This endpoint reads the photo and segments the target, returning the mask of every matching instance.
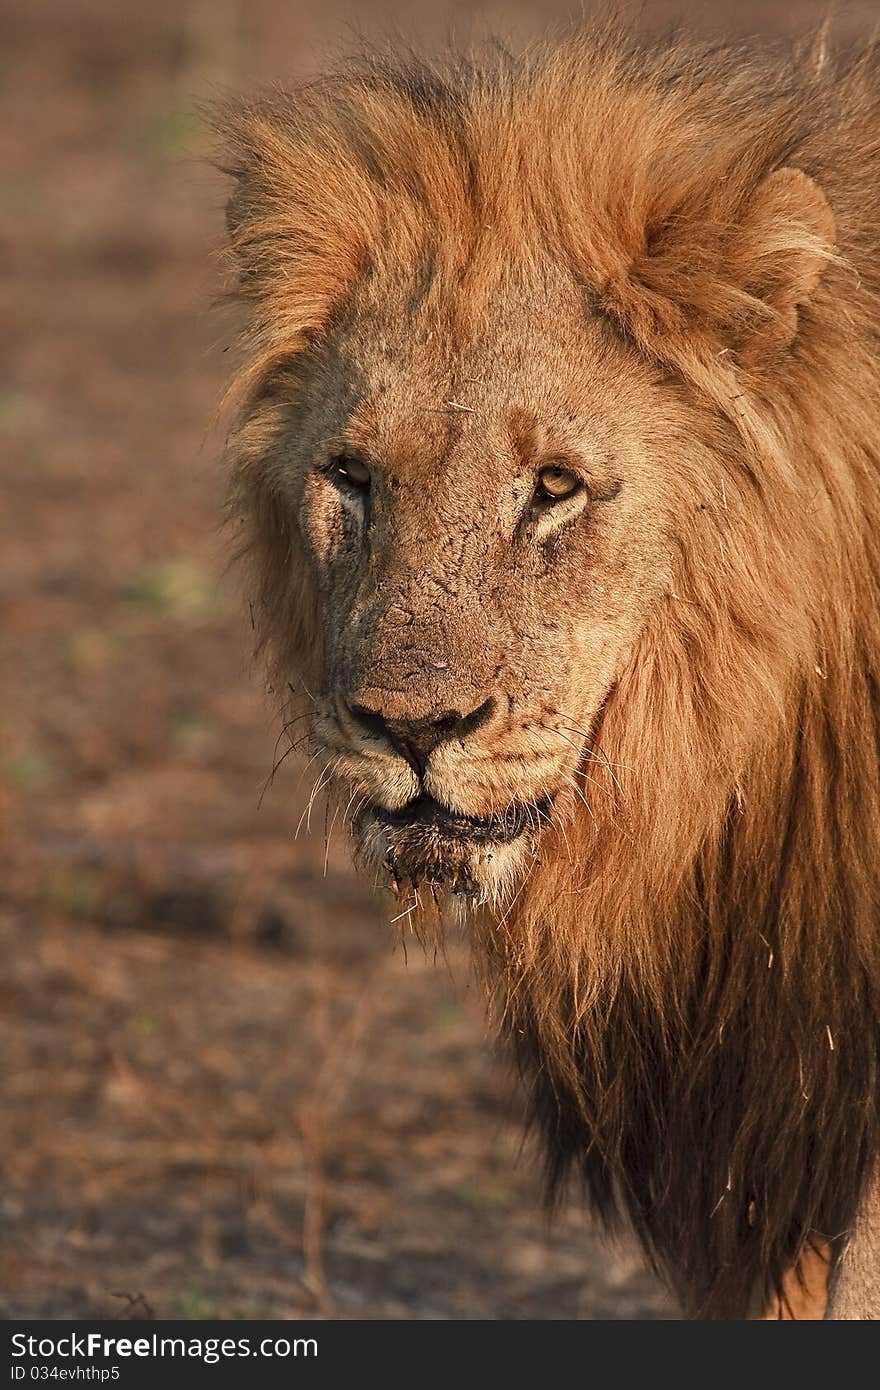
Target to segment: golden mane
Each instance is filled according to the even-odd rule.
[[[512,58],[501,53],[442,65],[371,59],[293,94],[229,106],[219,116],[237,189],[230,203],[231,239],[250,313],[244,426],[237,445],[235,491],[253,564],[262,636],[278,669],[301,665],[317,631],[304,577],[289,574],[297,542],[272,496],[269,434],[250,417],[279,370],[296,379],[296,356],[325,331],[361,276],[431,276],[427,292],[454,306],[460,333],[518,256],[549,252],[569,266],[613,327],[719,413],[714,503],[705,505],[706,479],[691,479],[693,506],[680,536],[676,590],[644,635],[590,735],[597,793],[567,833],[569,846],[550,838],[536,867],[504,914],[485,914],[475,932],[502,1018],[523,1064],[547,1147],[551,1187],[575,1168],[606,1221],[626,1217],[694,1313],[742,1316],[757,1290],[773,1291],[811,1238],[848,1232],[877,1153],[880,1111],[880,407],[880,82],[875,48],[821,61],[675,43],[642,49],[609,30]],[[780,169],[823,193],[792,199],[784,179],[760,205],[755,194]],[[803,298],[776,289],[801,278]],[[761,353],[736,350],[760,337]]]

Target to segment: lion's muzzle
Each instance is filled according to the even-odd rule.
[[[504,758],[487,757],[497,700],[490,696],[467,713],[446,708],[428,716],[404,718],[398,706],[392,713],[360,700],[336,698],[333,702],[334,725],[347,748],[338,768],[365,792],[352,828],[366,858],[399,882],[443,884],[457,892],[492,893],[508,883],[528,859],[537,837],[550,822],[551,797],[543,792],[511,795],[523,771],[518,765],[513,786],[503,772]],[[466,772],[492,778],[494,764],[499,784],[494,797],[468,789]]]

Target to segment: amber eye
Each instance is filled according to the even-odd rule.
[[[538,502],[551,505],[568,498],[580,491],[583,485],[580,478],[565,468],[558,466],[547,466],[539,471],[536,495]]]
[[[369,489],[371,481],[371,474],[369,469],[363,461],[355,455],[347,454],[340,454],[332,460],[330,471],[331,475],[342,480],[357,490],[365,491]]]

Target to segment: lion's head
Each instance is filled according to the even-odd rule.
[[[230,115],[239,186],[229,209],[232,239],[255,312],[252,394],[239,444],[239,494],[251,524],[263,600],[260,616],[282,666],[289,659],[315,693],[311,734],[328,776],[352,787],[356,834],[365,853],[401,881],[437,883],[495,900],[520,881],[543,836],[596,813],[595,799],[614,795],[615,772],[597,741],[597,719],[648,631],[677,593],[694,524],[748,502],[748,410],[720,410],[739,396],[727,353],[756,375],[789,347],[829,255],[834,223],[820,189],[801,172],[744,167],[713,188],[688,152],[700,119],[670,144],[663,101],[621,110],[631,144],[617,139],[613,165],[597,136],[603,93],[598,72],[590,103],[563,62],[513,73],[502,66],[470,87],[378,67]]]

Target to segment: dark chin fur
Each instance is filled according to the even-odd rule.
[[[503,814],[482,818],[465,816],[446,809],[428,797],[422,797],[395,811],[377,806],[367,806],[358,819],[357,830],[368,857],[380,861],[393,880],[418,886],[423,883],[468,896],[479,896],[507,886],[507,865],[514,863],[516,846],[533,841],[543,825],[549,823],[550,801],[509,807]]]

